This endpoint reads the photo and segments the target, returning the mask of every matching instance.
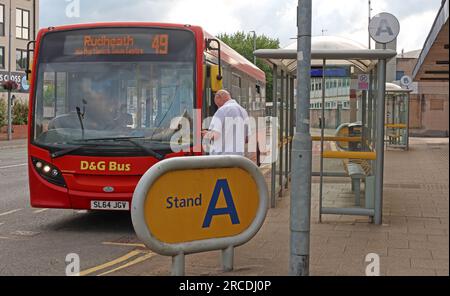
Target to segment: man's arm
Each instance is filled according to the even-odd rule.
[[[212,140],[216,140],[220,139],[221,135],[222,127],[222,122],[221,117],[224,115],[219,111],[221,110],[218,110],[212,119],[208,130],[204,131],[202,131],[202,135],[207,139]]]
[[[220,139],[221,135],[222,134],[218,132],[213,130],[203,130],[202,132],[202,136],[207,139],[210,140],[216,140]]]

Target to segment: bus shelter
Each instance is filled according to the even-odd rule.
[[[392,83],[386,83],[386,108],[385,137],[386,148],[398,148],[408,150],[409,148],[409,110],[410,94],[412,90],[404,89],[397,85]]]
[[[396,56],[396,51],[385,49],[366,49],[349,40],[337,38],[317,38],[312,38],[312,63],[311,76],[315,78],[311,85],[311,92],[320,92],[320,101],[315,105],[319,110],[317,117],[311,116],[310,122],[313,147],[313,172],[306,172],[319,182],[318,187],[320,217],[325,214],[369,216],[377,224],[381,224],[383,193],[384,146],[385,128],[385,97],[386,61]],[[297,44],[283,49],[260,49],[254,52],[255,56],[266,61],[273,68],[273,95],[274,101],[271,115],[278,119],[279,148],[277,161],[272,163],[271,197],[271,206],[276,207],[277,199],[288,188],[293,161],[292,156],[292,139],[296,126],[295,117],[295,82],[297,70]],[[335,106],[335,102],[326,99],[334,85],[345,85],[348,89],[348,102],[346,106],[349,126],[347,135],[336,135],[336,118],[326,117],[326,106]],[[333,190],[324,191],[325,181],[333,178],[347,178],[350,199],[343,203],[338,203],[340,195],[330,196]],[[342,170],[334,171],[332,167],[326,165],[329,160],[339,165]],[[345,143],[348,149],[339,149],[337,144]],[[363,85],[359,85],[362,75],[367,75]],[[340,74],[335,69],[346,69],[345,75]],[[346,81],[336,81],[336,76],[340,77]],[[319,123],[315,129],[314,120]],[[343,108],[337,104],[337,108]]]

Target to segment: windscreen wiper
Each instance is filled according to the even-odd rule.
[[[51,158],[53,159],[61,157],[71,153],[75,151],[80,149],[89,147],[89,148],[93,146],[99,146],[97,145],[80,145],[78,146],[77,146],[69,148],[51,153]]]
[[[80,107],[77,106],[76,109],[77,115],[80,123],[82,134],[82,139],[84,139],[85,133],[84,123],[83,122],[86,111],[85,112],[85,107],[87,103],[85,99],[82,100],[83,104],[83,111],[82,113]]]
[[[124,138],[119,138],[119,140],[124,140],[128,141],[141,149],[157,159],[160,160],[164,159],[164,156],[155,151],[148,147],[140,143],[133,140],[133,138],[123,139]]]

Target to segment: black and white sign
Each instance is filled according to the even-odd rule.
[[[385,12],[375,15],[371,20],[369,26],[369,32],[372,39],[379,43],[384,44],[394,41],[397,37],[400,31],[400,24],[397,18],[391,14]]]
[[[400,81],[401,85],[407,88],[408,90],[412,83],[412,81],[411,77],[410,77],[406,75],[404,76],[400,79]]]

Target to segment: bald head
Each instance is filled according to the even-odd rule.
[[[231,100],[231,96],[229,92],[225,90],[219,90],[216,94],[214,99],[215,103],[219,108],[223,106],[224,104],[230,100]]]

